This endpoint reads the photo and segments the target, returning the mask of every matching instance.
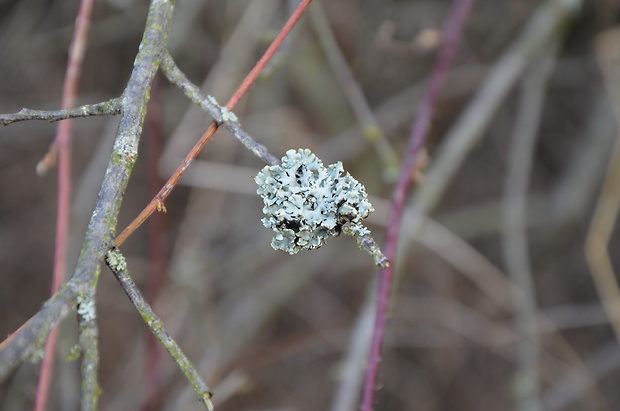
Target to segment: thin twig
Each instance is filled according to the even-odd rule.
[[[218,126],[222,126],[231,132],[242,144],[265,162],[272,165],[279,164],[280,160],[269,152],[265,146],[259,143],[246,132],[241,127],[236,116],[224,107],[220,106],[212,96],[203,96],[200,91],[199,87],[192,83],[178,67],[172,58],[169,54],[165,54],[162,60],[162,64],[161,68],[163,73],[169,81],[179,87],[189,99],[210,115],[218,124]]]
[[[342,360],[341,373],[336,389],[329,408],[330,411],[352,411],[356,408],[363,380],[365,360],[368,356],[373,329],[374,309],[376,302],[376,296],[375,291],[377,284],[377,278],[375,277],[367,289],[366,295],[362,304],[350,337],[345,356]]]
[[[184,374],[193,387],[199,399],[205,406],[207,410],[212,411],[213,407],[211,400],[212,394],[209,388],[175,341],[166,331],[162,322],[152,309],[140,292],[128,273],[127,265],[124,257],[117,249],[108,251],[105,259],[108,266],[112,271],[146,324],[153,333],[166,349]]]
[[[246,77],[226,105],[229,110],[233,109],[241,99],[253,85],[256,79],[276,53],[280,46],[284,41],[310,5],[313,0],[302,0],[298,6],[272,43],[251,71]]]
[[[380,282],[373,335],[361,406],[361,411],[371,411],[373,406],[383,340],[389,307],[394,268],[405,202],[418,155],[426,140],[435,109],[435,105],[442,87],[446,72],[451,65],[460,42],[462,30],[469,13],[473,0],[460,0],[455,3],[444,26],[444,37],[439,51],[439,55],[432,73],[430,83],[424,97],[413,125],[407,150],[403,163],[403,168],[393,192],[392,205],[392,213],[387,231],[385,253],[392,265],[380,271]]]
[[[94,104],[80,106],[80,107],[58,110],[49,111],[41,110],[35,110],[24,108],[17,113],[9,114],[0,114],[0,124],[5,126],[17,122],[29,120],[43,120],[51,122],[75,118],[106,115],[113,115],[120,114],[121,110],[121,98],[115,98],[110,100]]]
[[[399,157],[388,140],[375,117],[361,88],[340,49],[337,43],[333,32],[325,15],[325,11],[321,3],[317,2],[310,10],[310,17],[319,41],[324,52],[356,117],[362,128],[362,134],[374,147],[384,164],[386,176],[392,181],[396,179],[400,165]]]
[[[620,134],[617,134],[614,146],[607,170],[586,239],[585,247],[586,257],[592,276],[616,337],[620,342],[620,289],[608,250],[610,240],[620,208]],[[614,29],[604,33],[597,39],[596,48],[597,58],[613,108],[616,123],[620,125],[620,77],[617,72],[620,65],[620,54],[617,49],[617,43],[620,36],[620,30]]]
[[[487,79],[463,113],[444,138],[445,142],[433,158],[433,163],[425,175],[426,179],[425,183],[418,191],[413,204],[419,215],[411,222],[410,230],[415,232],[419,229],[423,216],[428,215],[438,204],[453,177],[468,155],[484,135],[484,131],[499,106],[508,94],[537,53],[578,10],[582,0],[549,0],[536,10],[515,41],[494,66]]]
[[[99,333],[96,318],[95,284],[93,284],[88,294],[83,296],[78,296],[78,307],[77,307],[79,331],[78,344],[81,356],[80,372],[81,374],[81,388],[80,386],[81,397],[80,402],[82,411],[96,411],[98,408],[98,399],[101,393],[98,381],[99,358],[98,341]],[[101,270],[99,265],[96,270],[95,278],[98,278]]]
[[[379,246],[371,235],[370,233],[363,233],[368,231],[360,224],[345,223],[342,227],[342,233],[354,237],[359,248],[367,253],[371,256],[376,267],[380,269],[384,269],[390,267],[390,262],[382,252]]]
[[[147,126],[148,174],[149,195],[155,195],[164,182],[158,169],[159,163],[163,149],[164,134],[163,95],[163,77],[159,74],[155,79],[151,93],[146,122]],[[148,280],[147,299],[153,307],[157,307],[164,284],[167,278],[167,267],[168,261],[166,227],[167,223],[166,213],[158,213],[150,220],[148,240],[149,256],[148,261],[150,274]],[[159,391],[161,381],[162,357],[163,351],[155,336],[147,331],[147,356],[149,360],[145,367],[145,391],[143,409],[153,409],[148,399],[155,396]]]
[[[70,312],[75,310],[78,296],[88,296],[97,279],[96,274],[106,252],[114,243],[114,236],[120,207],[130,174],[137,157],[137,149],[142,129],[151,84],[159,65],[164,46],[167,41],[170,21],[172,16],[173,4],[166,0],[153,0],[150,6],[145,30],[128,84],[123,93],[121,115],[118,131],[110,161],[107,168],[98,197],[96,206],[89,223],[79,259],[70,281],[62,286],[57,294],[45,303],[42,309],[33,316],[19,334],[12,337],[9,341],[0,345],[0,382],[4,379],[16,366],[34,354],[43,344],[52,328]]]
[[[205,146],[213,137],[218,128],[217,122],[213,122],[190,151],[177,169],[158,193],[131,223],[119,235],[116,239],[116,243],[117,247],[123,244],[129,236],[139,228],[154,211],[162,208],[166,200],[182,176],[197,157]],[[263,55],[243,81],[226,105],[225,108],[231,112],[239,101],[252,86],[260,73],[264,68],[268,62],[274,55],[279,47],[306,10],[312,0],[303,0],[295,11],[291,16],[283,28]],[[230,117],[232,123],[235,123],[234,117]]]
[[[527,235],[527,205],[528,199],[527,190],[545,95],[546,85],[559,48],[559,40],[556,36],[547,48],[542,49],[522,82],[519,103],[511,145],[509,149],[508,172],[505,183],[504,198],[504,216],[503,249],[507,272],[511,277],[518,288],[513,290],[512,295],[515,317],[515,331],[520,337],[517,343],[516,399],[520,411],[532,411],[541,410],[539,366],[540,342],[537,320],[537,309],[536,297],[530,264]]]
[[[72,120],[68,120],[59,124],[55,140],[52,145],[51,152],[58,152],[59,157],[57,210],[53,277],[51,291],[51,296],[56,293],[65,279],[67,249],[71,209],[72,173],[72,152],[71,148]],[[61,107],[67,109],[74,106],[81,72],[94,1],[90,0],[82,0],[79,8],[75,32],[71,43],[63,88]],[[51,379],[53,372],[57,338],[57,332],[55,328],[46,342],[45,356],[42,362],[35,403],[35,411],[42,411],[46,410]],[[49,168],[49,162],[43,162],[45,168]],[[38,173],[42,175],[43,171],[37,166]],[[91,381],[91,379],[83,379],[83,381]],[[51,157],[46,155],[43,159]],[[94,384],[97,380],[95,375]]]

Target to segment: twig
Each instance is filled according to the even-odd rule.
[[[432,73],[430,83],[424,97],[413,125],[407,150],[403,163],[403,168],[393,192],[392,205],[392,212],[386,238],[386,257],[392,262],[391,266],[380,271],[380,280],[374,328],[368,367],[365,379],[363,396],[361,406],[361,411],[371,411],[373,406],[383,340],[390,302],[390,296],[399,237],[406,197],[411,181],[411,176],[416,164],[418,154],[426,139],[438,97],[447,71],[451,64],[459,44],[463,27],[469,13],[473,0],[460,0],[455,3],[444,26],[444,37],[439,51],[439,55]]]
[[[419,215],[412,223],[411,230],[417,231],[422,221],[421,217],[428,214],[437,205],[452,178],[470,152],[482,138],[486,127],[497,109],[536,54],[563,26],[577,10],[582,2],[581,0],[549,0],[537,10],[523,29],[519,37],[496,63],[484,84],[458,120],[444,138],[445,142],[434,157],[433,163],[427,172],[425,183],[418,191],[413,204]]]
[[[371,235],[367,233],[361,234],[369,230],[364,230],[364,227],[358,224],[345,223],[342,227],[342,233],[354,237],[360,249],[366,252],[371,256],[376,267],[380,269],[384,269],[390,267],[390,262],[382,252],[380,248]]]
[[[253,85],[256,79],[271,59],[276,53],[281,44],[282,44],[293,28],[305,12],[312,1],[313,0],[303,0],[298,6],[277,36],[258,62],[246,77],[226,105],[229,110],[233,109],[239,101]]]
[[[516,399],[520,411],[532,411],[541,410],[539,366],[540,342],[537,320],[537,308],[536,297],[530,264],[527,235],[527,206],[528,198],[527,191],[534,151],[544,100],[547,81],[554,64],[560,42],[556,36],[547,48],[542,49],[522,82],[519,103],[511,145],[509,149],[508,174],[506,178],[504,194],[504,214],[503,249],[507,272],[519,289],[513,289],[512,295],[515,317],[515,331],[520,337],[517,343]]]
[[[78,304],[77,308],[79,332],[78,341],[78,345],[81,355],[81,362],[80,366],[81,378],[81,397],[80,402],[82,411],[94,411],[98,409],[98,399],[101,392],[98,382],[99,354],[98,347],[98,328],[96,318],[95,285],[92,285],[91,289],[88,294],[77,298]],[[98,265],[95,277],[98,278],[101,269]]]
[[[199,87],[192,83],[178,67],[170,55],[167,53],[163,56],[161,69],[163,73],[169,81],[179,87],[189,99],[210,115],[218,124],[218,126],[222,126],[231,132],[242,144],[265,162],[272,165],[279,164],[280,160],[269,152],[267,148],[255,140],[246,132],[241,127],[235,115],[224,107],[220,106],[212,96],[203,96],[200,91]]]
[[[83,117],[106,115],[113,115],[120,114],[121,110],[121,98],[115,98],[110,100],[94,104],[81,106],[74,108],[59,110],[48,111],[23,108],[19,112],[11,114],[0,114],[0,124],[5,126],[17,122],[29,120],[44,120],[52,122],[68,119]]]
[[[79,292],[79,285],[73,282],[62,285],[58,292],[43,305],[43,307],[16,332],[0,344],[0,382],[3,381],[18,364],[31,358],[36,359],[42,355],[42,351],[48,336],[54,326],[71,312],[75,310],[76,303]]]
[[[129,81],[121,99],[122,103],[121,117],[112,155],[101,186],[96,206],[89,223],[79,259],[70,281],[61,287],[58,293],[44,304],[43,308],[29,320],[28,326],[24,328],[20,334],[0,346],[0,381],[8,375],[10,371],[40,348],[53,327],[70,312],[75,309],[78,295],[87,296],[96,282],[96,274],[106,252],[114,243],[114,233],[122,199],[133,166],[137,157],[137,148],[142,129],[151,84],[158,67],[163,48],[167,41],[173,6],[171,2],[164,0],[153,0],[150,6],[145,30]]]
[[[597,404],[590,401],[586,402],[583,398],[589,392],[601,389],[600,382],[615,375],[620,365],[620,356],[617,339],[608,342],[600,345],[584,358],[585,365],[579,365],[567,370],[547,389],[542,398],[545,411],[559,411],[580,407],[576,404],[587,404],[587,408],[605,411],[611,411],[617,409],[617,403],[612,399],[610,405],[603,394],[599,396],[603,400]],[[583,369],[589,370],[584,374]]]
[[[154,81],[146,121],[147,126],[148,174],[149,195],[155,195],[164,182],[158,169],[163,149],[164,134],[163,97],[162,93],[163,85],[163,77],[159,74]],[[162,289],[167,278],[167,265],[168,261],[166,227],[166,213],[158,213],[150,220],[148,240],[149,256],[148,262],[150,274],[148,280],[147,298],[152,306],[156,307],[160,297]],[[152,409],[149,399],[159,392],[160,378],[163,351],[155,336],[147,332],[146,339],[148,361],[145,368],[145,391],[143,409]]]
[[[189,381],[192,385],[199,399],[205,406],[207,410],[212,411],[213,407],[211,400],[212,395],[210,389],[202,379],[189,360],[182,351],[176,342],[165,330],[163,323],[155,313],[142,295],[129,275],[126,262],[124,257],[117,249],[108,251],[106,255],[105,259],[108,266],[112,271],[146,324],[153,333],[166,349]]]
[[[358,400],[360,391],[363,381],[365,359],[368,355],[373,328],[374,310],[376,302],[376,296],[375,291],[377,284],[377,278],[375,277],[367,289],[366,295],[356,320],[355,325],[351,334],[345,356],[342,361],[341,373],[329,410],[332,411],[353,411],[356,407]]]
[[[59,124],[55,140],[52,145],[51,151],[55,153],[57,148],[59,156],[57,210],[55,244],[54,265],[51,295],[56,293],[65,279],[67,248],[71,209],[72,173],[72,152],[71,148],[72,120],[68,120]],[[64,110],[74,106],[78,87],[94,0],[81,0],[74,35],[70,46],[69,57],[66,71],[61,105]],[[44,411],[46,408],[53,370],[57,339],[57,333],[56,328],[47,340],[45,350],[45,356],[42,362],[37,391],[35,406],[35,411]],[[50,162],[42,161],[37,167],[37,173],[42,174],[50,166]],[[97,380],[95,372],[94,379],[95,386]],[[88,377],[82,381],[92,381]],[[95,338],[95,353],[97,358]],[[91,403],[97,403],[95,398]],[[51,157],[46,155],[43,159]],[[44,167],[38,167],[43,163]]]
[[[310,18],[322,48],[326,55],[331,66],[334,71],[342,89],[358,121],[362,127],[362,134],[374,147],[384,164],[385,168],[385,174],[391,182],[396,179],[400,165],[400,160],[378,123],[359,84],[356,80],[337,43],[328,21],[321,3],[317,2],[310,10]]]
[[[609,243],[611,236],[620,207],[620,133],[616,139],[605,177],[586,239],[585,248],[587,261],[595,284],[617,339],[620,341],[620,289],[608,250]],[[616,46],[620,35],[620,31],[616,29],[605,32],[597,39],[596,50],[598,60],[609,96],[612,103],[616,123],[620,125],[620,76],[618,76],[618,67],[620,67],[620,56]]]
[[[205,146],[213,137],[218,128],[218,124],[214,122],[208,128],[199,140],[190,151],[181,164],[158,193],[131,223],[119,235],[116,239],[116,243],[117,247],[123,244],[129,236],[138,229],[154,211],[161,208],[172,191],[182,176],[197,157]],[[279,47],[306,10],[312,0],[303,0],[289,19],[283,28],[263,55],[243,81],[226,105],[225,108],[230,112],[234,108],[239,101],[252,86],[260,73],[276,52]],[[231,123],[236,123],[234,115],[229,112]]]

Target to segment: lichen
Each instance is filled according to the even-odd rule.
[[[95,303],[92,298],[85,298],[81,296],[78,296],[77,299],[78,306],[77,311],[78,315],[80,315],[84,321],[91,321],[95,320],[96,316]]]
[[[351,223],[359,233],[370,233],[361,223],[374,209],[368,200],[365,187],[344,170],[341,161],[325,167],[320,159],[307,149],[288,150],[280,165],[265,166],[254,179],[259,187],[257,192],[263,199],[264,205],[263,212],[267,215],[262,220],[263,224],[276,233],[271,243],[272,247],[293,254],[303,249],[314,249],[323,245],[328,237],[340,235],[344,224]]]
[[[221,107],[221,113],[222,121],[225,122],[229,122],[238,123],[239,121],[236,115],[225,107]]]
[[[126,271],[127,267],[126,261],[124,256],[120,252],[114,249],[108,251],[106,255],[106,259],[111,269],[115,271],[119,271],[123,272]]]
[[[216,106],[219,106],[219,104],[215,98],[211,95],[207,95],[207,100],[212,104]]]

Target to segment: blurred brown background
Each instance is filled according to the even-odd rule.
[[[154,305],[168,328],[214,390],[218,410],[333,410],[344,356],[352,351],[351,335],[375,272],[371,260],[348,237],[332,238],[324,248],[291,256],[270,249],[271,232],[260,224],[262,204],[252,179],[263,164],[226,132],[221,130],[166,204],[164,229],[145,224],[123,247],[133,277],[146,294],[157,284],[150,248],[157,237],[164,239],[163,251],[155,251],[169,269]],[[520,93],[518,84],[497,109],[478,146],[468,156],[432,216],[441,226],[424,230],[417,241],[403,243],[380,376],[377,410],[514,410],[520,387],[515,311],[509,299],[501,207]],[[619,2],[611,0],[586,0],[565,34],[545,90],[528,191],[528,245],[536,308],[540,317],[540,398],[545,410],[619,410],[620,347],[601,304],[584,256],[584,242],[616,133],[608,83],[603,82],[594,47],[595,38],[618,22]],[[351,174],[366,186],[377,211],[368,224],[382,244],[393,183],[375,147],[366,140],[321,45],[309,16],[305,16],[265,75],[235,110],[246,130],[279,157],[289,148],[310,148],[328,164],[340,160]],[[391,146],[401,155],[406,147],[410,125],[436,56],[434,41],[452,2],[432,0],[345,0],[321,2],[338,44]],[[0,335],[10,334],[34,314],[49,295],[52,269],[56,198],[56,170],[38,178],[34,169],[54,137],[55,124],[31,121],[0,127]],[[278,0],[177,0],[169,50],[187,76],[224,104],[298,3]],[[108,270],[103,269],[98,290],[103,410],[199,410],[192,390],[165,352],[156,356],[147,350],[147,329]],[[79,2],[51,0],[0,0],[0,113],[11,113],[23,108],[59,109],[66,58]],[[457,58],[439,102],[428,145],[431,158],[503,55],[517,39],[527,22],[545,2],[530,0],[479,0],[474,4]],[[143,0],[101,0],[96,5],[77,103],[95,103],[120,95],[129,76],[144,25],[148,3]],[[162,77],[154,94],[163,111],[145,127],[140,156],[125,196],[119,231],[149,202],[149,156],[158,157],[159,176],[166,180],[211,121]],[[95,117],[74,121],[74,207],[69,267],[73,267],[94,204],[117,125],[115,117]],[[77,410],[79,387],[78,363],[63,361],[77,340],[72,316],[63,323],[50,409]],[[0,387],[0,410],[31,410],[39,366],[26,363]],[[613,263],[618,264],[618,235],[609,246]],[[163,137],[163,152],[153,154],[159,132]],[[151,365],[159,364],[156,378],[148,377]]]

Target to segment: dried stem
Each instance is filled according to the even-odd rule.
[[[108,266],[112,271],[146,324],[153,333],[166,349],[184,374],[193,387],[199,399],[209,411],[213,410],[213,406],[211,400],[212,395],[210,389],[202,379],[189,360],[182,351],[176,342],[165,330],[163,323],[155,313],[142,295],[129,275],[126,262],[124,257],[118,250],[114,249],[109,251],[106,255],[106,262]]]
[[[607,170],[588,232],[585,247],[587,261],[595,284],[612,327],[615,333],[616,339],[620,341],[620,289],[608,249],[610,240],[620,207],[620,134],[618,134],[612,151]],[[620,77],[617,72],[620,65],[620,54],[617,49],[617,43],[620,38],[620,30],[614,29],[607,31],[599,36],[596,43],[597,58],[612,105],[616,123],[620,125]]]
[[[562,28],[578,9],[583,1],[579,0],[548,0],[536,10],[516,40],[495,64],[487,79],[463,113],[444,138],[445,142],[433,157],[433,162],[426,175],[426,182],[417,192],[414,204],[418,214],[410,229],[415,232],[419,229],[423,217],[436,207],[456,172],[473,149],[484,136],[484,131],[497,109],[541,48]]]
[[[161,75],[157,75],[154,81],[146,119],[147,158],[149,195],[155,195],[164,182],[159,171],[159,162],[163,151],[164,133],[163,97],[162,93],[163,85],[163,79]],[[156,308],[160,298],[162,289],[167,278],[167,271],[168,259],[166,230],[167,220],[167,213],[157,213],[150,221],[148,229],[148,262],[150,274],[148,278],[147,299],[152,306]],[[150,399],[156,398],[161,386],[162,358],[163,350],[156,337],[146,330],[146,348],[148,360],[145,365],[144,391],[142,409],[149,410],[155,408]]]
[[[539,364],[540,342],[537,318],[538,311],[528,249],[527,230],[527,217],[528,185],[548,77],[554,65],[559,45],[559,40],[555,37],[549,47],[542,49],[523,80],[508,162],[508,174],[506,178],[504,196],[504,222],[503,245],[507,273],[510,275],[517,287],[511,288],[515,317],[515,331],[520,337],[517,344],[517,353],[516,396],[519,411],[534,411],[542,409],[540,402],[540,391]]]
[[[115,115],[121,113],[121,98],[115,98],[110,100],[90,105],[84,105],[79,107],[66,109],[49,111],[39,110],[35,110],[23,108],[19,112],[11,114],[0,114],[0,124],[7,125],[17,122],[29,120],[45,120],[50,122],[54,122],[67,119],[95,116],[108,115]]]
[[[55,140],[50,151],[55,153],[57,148],[59,159],[57,212],[53,276],[51,291],[52,296],[57,293],[65,278],[67,250],[71,209],[72,173],[72,152],[71,148],[72,120],[68,120],[59,124]],[[74,106],[80,77],[94,1],[90,0],[81,0],[76,23],[76,27],[69,51],[69,59],[66,71],[61,105],[64,110]],[[35,411],[42,411],[46,409],[54,366],[54,361],[58,334],[55,328],[46,343],[37,390],[35,405]],[[43,168],[37,167],[37,171],[41,174],[50,166],[49,162],[45,162]],[[83,377],[83,381],[94,382],[96,387],[96,373],[93,379]],[[96,398],[88,402],[96,403]],[[56,156],[46,156],[43,159]],[[81,334],[83,329],[79,328]]]
[[[80,373],[81,371],[81,385],[80,389],[81,395],[81,410],[86,411],[94,411],[98,409],[98,401],[101,391],[98,382],[99,359],[98,340],[99,333],[96,318],[95,285],[93,284],[89,293],[85,296],[78,296],[78,324],[79,328],[78,345],[81,356]],[[95,278],[97,279],[101,270],[99,265],[96,270]]]
[[[376,267],[380,269],[384,269],[390,267],[390,262],[382,252],[378,245],[370,234],[359,234],[365,231],[360,223],[362,230],[358,229],[355,224],[347,223],[342,226],[343,234],[354,237],[360,249],[366,252],[371,256]]]
[[[389,177],[391,182],[397,178],[400,165],[400,160],[378,123],[362,90],[340,49],[337,43],[333,32],[326,17],[325,12],[319,1],[310,9],[310,16],[319,41],[324,52],[357,119],[361,125],[363,135],[374,147],[384,164],[385,170],[385,175]]]
[[[204,147],[213,137],[219,126],[217,122],[213,122],[190,151],[181,164],[158,193],[140,213],[116,239],[116,243],[117,247],[123,244],[129,236],[138,229],[154,211],[162,208],[165,201],[188,168],[198,156]],[[260,73],[275,54],[278,48],[308,7],[312,0],[304,0],[299,5],[278,35],[254,67],[242,82],[237,90],[225,106],[228,111],[232,110],[240,100],[251,87]],[[172,68],[169,60],[166,72],[170,72]],[[238,123],[233,119],[236,117],[231,117],[231,123]],[[221,117],[222,111],[218,109]],[[183,83],[186,88],[188,83]]]
[[[460,41],[463,27],[469,13],[473,0],[458,0],[454,5],[444,27],[444,37],[439,51],[439,55],[432,73],[429,86],[425,94],[413,125],[408,148],[403,161],[403,167],[392,196],[392,212],[386,238],[386,256],[392,263],[389,267],[380,271],[380,280],[374,330],[373,335],[361,406],[361,411],[371,411],[373,406],[383,340],[389,307],[392,282],[403,212],[408,191],[411,181],[412,172],[415,168],[419,151],[423,146],[428,134],[436,103],[444,81],[445,75],[452,62]]]

